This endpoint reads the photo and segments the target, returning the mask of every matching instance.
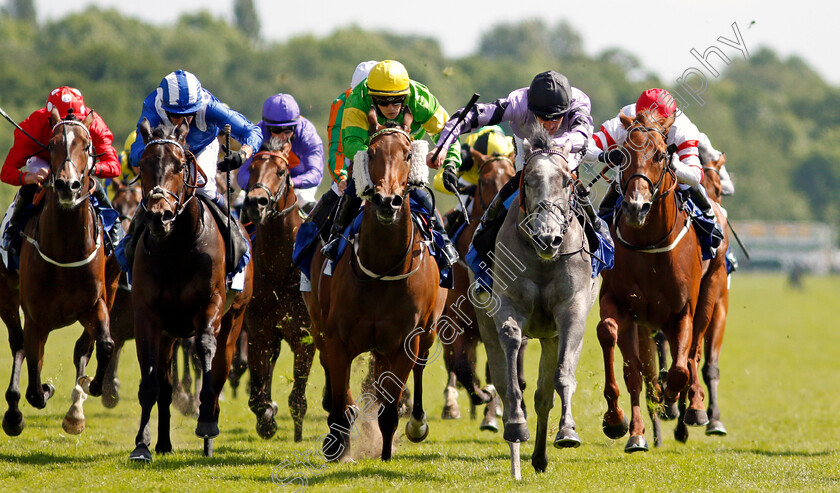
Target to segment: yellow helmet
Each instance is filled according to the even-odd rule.
[[[409,76],[405,68],[400,62],[392,60],[384,60],[373,67],[368,76],[366,84],[372,96],[397,96],[409,94],[409,85],[410,81]]]
[[[124,146],[124,150],[126,151],[130,151],[131,146],[132,146],[136,139],[136,129],[129,134],[128,135],[125,141]]]
[[[479,152],[486,155],[496,154],[506,156],[512,153],[514,149],[512,138],[505,136],[504,131],[499,127],[494,125],[486,127],[479,131],[470,135],[465,141],[465,143]]]

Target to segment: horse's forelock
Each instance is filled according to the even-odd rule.
[[[531,152],[535,152],[541,150],[552,150],[555,146],[554,142],[550,134],[541,126],[535,130],[530,140],[531,146]]]

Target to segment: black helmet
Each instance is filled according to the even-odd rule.
[[[550,70],[539,74],[535,76],[530,86],[528,93],[528,109],[541,118],[548,120],[558,119],[568,111],[570,106],[571,90],[568,80],[565,76],[554,71]]]

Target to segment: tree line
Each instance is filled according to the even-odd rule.
[[[437,39],[367,30],[354,26],[338,29],[326,37],[298,36],[286,42],[265,42],[258,37],[259,23],[242,25],[249,16],[238,13],[238,26],[204,12],[180,17],[176,23],[164,26],[152,25],[115,11],[94,8],[40,25],[31,13],[21,17],[6,11],[0,15],[0,107],[19,121],[44,104],[49,91],[60,85],[76,86],[114,132],[118,152],[127,134],[134,129],[143,98],[157,86],[164,75],[180,67],[196,74],[206,89],[253,121],[259,121],[262,102],[277,91],[294,95],[304,115],[315,124],[324,140],[331,101],[347,88],[356,63],[370,59],[400,59],[413,79],[425,83],[451,113],[464,104],[474,91],[482,95],[481,101],[490,101],[528,84],[535,74],[548,69],[557,70],[591,97],[596,128],[649,87],[675,87],[674,81],[663,81],[644,68],[644,61],[616,47],[592,56],[585,55],[580,34],[565,22],[550,26],[539,19],[498,25],[483,33],[478,51],[462,58],[446,58]],[[827,83],[799,57],[780,59],[771,49],[751,49],[749,61],[734,59],[707,87],[702,108],[687,108],[687,114],[720,150],[727,152],[727,166],[736,181],[737,193],[724,202],[734,219],[817,220],[840,226],[840,165],[840,89]],[[13,127],[4,122],[0,125],[0,153],[4,158],[12,142]],[[7,206],[16,190],[8,185],[0,186],[0,205]],[[27,3],[19,1],[18,11],[24,10]]]

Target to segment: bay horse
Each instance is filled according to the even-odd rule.
[[[249,218],[256,226],[253,258],[255,265],[254,294],[246,310],[247,352],[247,363],[250,374],[250,393],[249,406],[257,418],[256,431],[263,438],[271,438],[278,428],[275,419],[277,404],[271,399],[271,386],[274,367],[280,352],[282,341],[286,340],[294,354],[294,383],[288,398],[288,403],[294,424],[294,442],[302,441],[303,419],[307,410],[305,390],[315,352],[311,337],[309,315],[300,293],[300,271],[293,267],[292,254],[298,230],[303,221],[289,171],[290,142],[283,143],[272,137],[254,156],[250,166],[250,178],[243,208]]]
[[[132,300],[135,316],[135,338],[141,374],[139,399],[142,410],[139,429],[135,440],[136,448],[129,454],[132,460],[151,461],[149,421],[152,408],[157,401],[159,415],[156,453],[172,452],[169,408],[172,398],[171,359],[176,338],[195,337],[202,373],[199,413],[195,434],[204,439],[204,454],[213,456],[213,439],[219,435],[218,419],[220,410],[218,399],[229,372],[235,343],[242,326],[245,308],[252,294],[253,267],[250,262],[246,266],[243,291],[228,290],[226,285],[225,240],[210,211],[196,196],[200,169],[185,146],[189,127],[184,122],[176,128],[164,124],[153,131],[145,118],[139,126],[139,134],[146,146],[139,162],[147,230],[138,240],[133,267]],[[236,220],[234,227],[244,228]]]
[[[312,292],[304,295],[312,322],[314,340],[327,378],[328,392],[324,398],[330,409],[327,422],[330,430],[321,446],[326,460],[335,461],[347,455],[355,418],[372,419],[377,416],[383,442],[381,456],[384,462],[392,457],[392,440],[398,424],[398,404],[410,371],[414,372],[414,400],[410,418],[406,426],[406,437],[415,442],[425,439],[429,431],[423,407],[422,376],[435,335],[435,322],[441,314],[445,300],[445,289],[439,287],[439,270],[427,247],[421,232],[411,217],[411,207],[408,199],[410,174],[429,174],[424,163],[413,170],[412,162],[425,161],[425,155],[412,157],[412,140],[409,134],[413,117],[406,109],[401,126],[384,127],[378,123],[374,107],[368,115],[371,136],[368,150],[364,156],[357,155],[353,165],[353,177],[365,201],[359,233],[336,264],[330,277],[323,274],[325,259],[317,250],[312,261]],[[361,406],[355,406],[349,387],[351,361],[366,350],[374,353],[377,378],[373,385],[377,395],[362,394]],[[370,184],[370,194],[365,196],[366,183]],[[377,399],[383,408],[375,406]]]
[[[514,200],[497,237],[493,270],[494,285],[489,303],[476,303],[480,329],[494,381],[504,399],[504,438],[510,444],[512,477],[520,480],[519,445],[530,438],[524,410],[518,363],[522,338],[540,339],[541,355],[534,401],[537,418],[536,444],[531,462],[536,472],[544,472],[549,464],[546,449],[549,414],[554,405],[555,391],[561,396],[562,410],[558,432],[553,443],[556,448],[578,447],[580,443],[571,407],[576,385],[575,373],[581,351],[587,316],[594,302],[600,278],[592,278],[591,255],[587,238],[578,217],[581,213],[574,191],[577,180],[568,167],[569,143],[559,149],[546,131],[539,127],[531,141],[532,146],[523,166],[519,196]]]
[[[106,256],[104,246],[104,229],[89,198],[96,185],[92,172],[96,158],[89,129],[94,117],[93,111],[81,121],[71,115],[63,121],[55,108],[50,117],[52,132],[48,146],[50,154],[50,177],[45,184],[44,205],[40,213],[28,222],[23,233],[25,241],[21,247],[19,277],[4,269],[2,316],[8,328],[13,359],[12,376],[6,395],[9,407],[4,416],[2,426],[7,435],[18,436],[24,428],[24,418],[18,407],[20,397],[19,380],[24,354],[27,362],[29,381],[25,397],[34,408],[43,409],[55,390],[52,384],[40,381],[45,344],[50,332],[78,321],[83,326],[88,338],[74,348],[74,363],[76,367],[76,383],[73,393],[73,402],[61,425],[69,433],[80,434],[86,426],[81,404],[88,395],[101,396],[105,372],[113,352],[113,342],[109,330],[109,311],[116,289],[119,267],[113,255]],[[92,380],[85,375],[85,369],[96,344],[97,370]],[[24,311],[24,328],[20,327],[19,307]],[[61,295],[50,297],[45,290]]]
[[[672,156],[667,148],[666,137],[674,120],[643,111],[633,119],[623,114],[619,118],[629,133],[622,149],[628,158],[616,178],[624,200],[613,220],[611,232],[616,241],[614,269],[604,271],[600,295],[600,321],[596,329],[605,364],[605,397],[608,407],[603,420],[603,431],[610,438],[617,439],[631,432],[625,447],[627,453],[648,450],[639,398],[643,379],[647,389],[648,409],[653,422],[655,445],[661,444],[659,412],[667,419],[681,416],[686,425],[705,425],[707,420],[703,402],[703,389],[699,382],[699,345],[707,324],[697,322],[706,318],[713,303],[701,302],[701,281],[710,264],[702,260],[701,247],[689,216],[680,206],[676,197],[677,177],[670,164]],[[617,342],[624,360],[624,376],[631,402],[631,418],[628,422],[618,402],[619,392],[614,373],[614,348]],[[667,340],[672,360],[663,389],[658,381],[654,335],[660,329]],[[690,399],[690,408],[685,410],[685,398]],[[685,390],[678,409],[676,401]]]
[[[461,260],[453,266],[454,288],[447,291],[447,298],[443,314],[445,320],[454,321],[459,329],[451,341],[444,345],[444,361],[449,377],[444,393],[445,404],[442,413],[442,419],[456,419],[460,417],[460,411],[457,400],[458,393],[456,382],[460,383],[468,392],[471,402],[471,416],[476,405],[491,403],[486,406],[483,420],[480,426],[481,430],[498,431],[497,410],[501,412],[501,404],[492,387],[481,388],[476,372],[476,348],[481,339],[475,320],[476,315],[468,294],[469,284],[468,269],[463,260],[468,252],[472,237],[486,208],[500,190],[514,176],[513,155],[485,155],[473,148],[469,151],[478,170],[478,179],[472,199],[472,207],[469,215],[470,223],[464,227],[455,244]]]

